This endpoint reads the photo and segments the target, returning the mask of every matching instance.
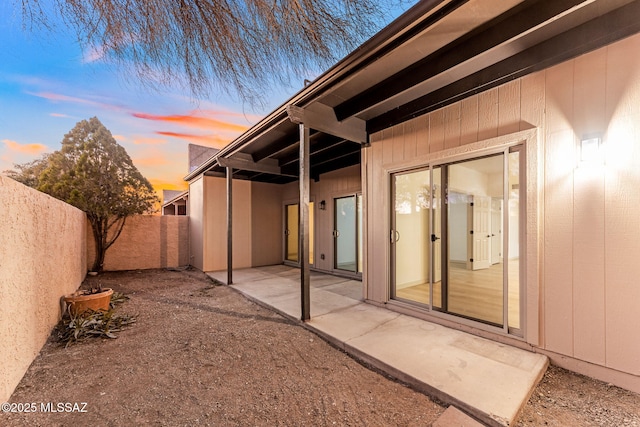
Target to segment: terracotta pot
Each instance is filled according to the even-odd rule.
[[[108,311],[113,289],[108,288],[97,294],[84,294],[83,291],[77,291],[71,294],[64,296],[64,301],[69,307],[70,313],[73,315],[78,315],[90,309],[95,311],[100,310]]]

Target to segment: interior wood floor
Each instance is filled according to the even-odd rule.
[[[354,262],[347,262],[345,263],[338,263],[337,265],[337,269],[345,270],[347,271],[356,272],[356,263]]]
[[[466,269],[463,265],[451,263],[449,270],[448,312],[490,323],[503,325],[503,292],[502,285],[503,263],[494,264],[490,268],[475,271]],[[509,282],[508,309],[509,327],[520,328],[519,277],[519,260],[510,260],[509,265]],[[396,297],[425,304],[429,304],[429,283],[424,283],[396,290]],[[434,283],[434,297],[433,304],[434,308],[442,308],[441,282]]]

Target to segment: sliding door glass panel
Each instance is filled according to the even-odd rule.
[[[520,313],[521,309],[520,298],[520,245],[520,208],[521,204],[520,195],[520,151],[509,152],[508,163],[509,167],[508,176],[508,189],[509,193],[508,198],[508,253],[506,259],[508,263],[508,327],[516,329],[520,329]]]
[[[314,254],[315,242],[314,231],[315,227],[314,202],[309,202],[309,261],[310,265],[314,265]]]
[[[356,197],[355,196],[336,198],[334,203],[335,209],[335,269],[357,272],[358,263],[357,256],[358,256],[357,249]]]
[[[502,222],[502,211],[504,187],[504,153],[492,156],[448,165],[447,220],[447,311],[465,317],[478,320],[498,326],[503,326],[504,286],[501,248]],[[495,244],[499,246],[495,251],[491,246]],[[491,212],[498,210],[496,215]]]
[[[391,238],[392,246],[393,286],[392,291],[395,298],[428,305],[430,301],[429,250],[431,217],[430,212],[431,197],[430,170],[421,170],[407,173],[397,174],[392,175],[393,197],[393,205]]]
[[[299,224],[298,215],[298,204],[291,204],[286,206],[285,211],[286,220],[285,239],[285,260],[298,263],[298,253],[299,237],[298,228]]]
[[[357,239],[358,243],[357,250],[357,272],[362,274],[363,270],[363,199],[361,193],[356,196],[357,200],[357,224],[358,234]]]
[[[431,253],[432,284],[433,296],[431,303],[433,309],[440,310],[443,308],[442,301],[443,290],[442,269],[442,208],[443,204],[442,189],[442,170],[439,166],[432,169],[432,188],[431,213],[432,240]]]

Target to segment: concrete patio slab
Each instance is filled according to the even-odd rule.
[[[432,425],[432,427],[482,427],[483,425],[479,422],[473,419],[464,413],[453,406],[449,406],[445,411]]]
[[[449,404],[453,405],[489,425],[504,426],[512,424],[548,365],[546,357],[372,305],[362,302],[361,282],[314,272],[311,276],[311,319],[303,325],[354,356],[395,377]],[[299,270],[285,266],[270,266],[250,269],[234,270],[232,287],[254,300],[296,320],[300,318],[300,299]],[[226,281],[226,271],[208,274],[221,282]],[[445,425],[456,425],[458,414],[453,414],[451,420],[444,418]],[[465,418],[466,422],[476,422],[471,418]]]

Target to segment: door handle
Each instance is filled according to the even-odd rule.
[[[431,237],[431,241],[434,242],[435,242],[441,238],[439,237],[434,234],[432,234]]]
[[[400,233],[396,230],[390,230],[390,242],[393,244],[399,241],[400,237]]]

